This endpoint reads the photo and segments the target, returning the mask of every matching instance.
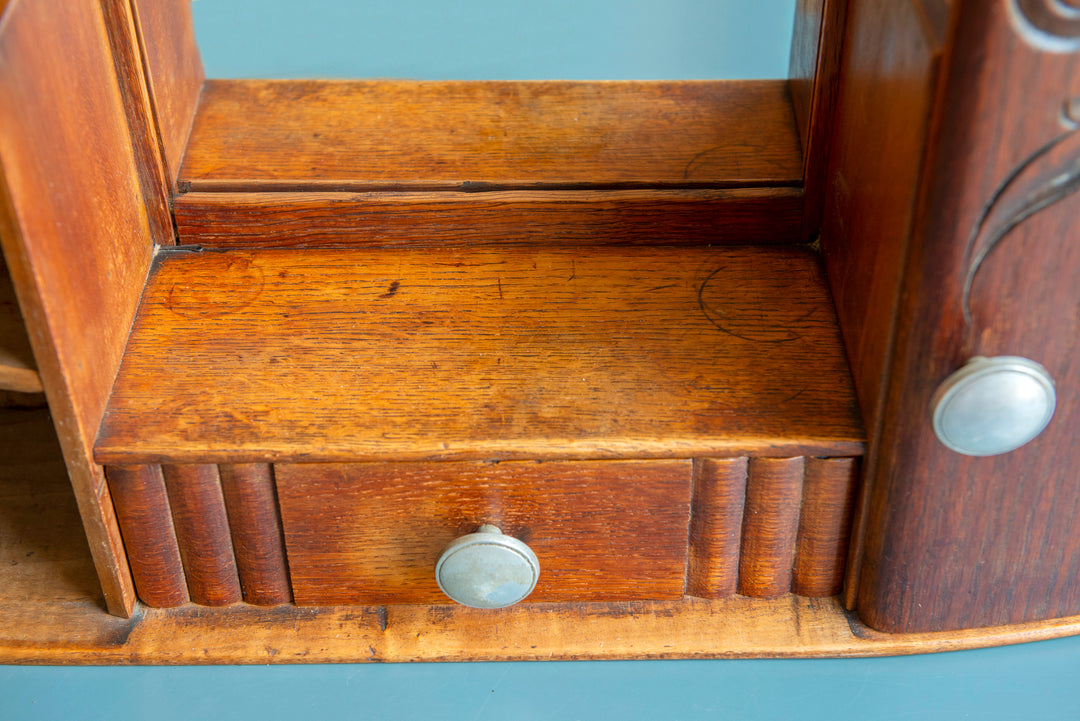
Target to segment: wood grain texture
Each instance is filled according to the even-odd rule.
[[[278,465],[276,471],[295,599],[301,605],[422,603],[445,604],[448,600],[435,583],[434,568],[441,552],[451,541],[488,523],[527,543],[538,556],[541,572],[536,588],[524,603],[606,601],[677,598],[684,592],[691,477],[691,461],[592,462]]]
[[[89,0],[74,1],[45,0],[9,6],[0,29],[0,164],[3,168],[0,190],[0,235],[65,454],[110,608],[119,614],[131,611],[135,593],[123,556],[119,530],[109,518],[111,510],[101,503],[105,485],[103,472],[90,461],[90,451],[121,357],[154,248],[127,117],[100,5]]]
[[[857,455],[862,452],[862,432],[820,266],[812,254],[800,249],[740,248],[519,249],[456,251],[285,251],[164,254],[150,281],[96,449],[101,462],[168,459],[172,462],[427,460],[723,456],[732,455]],[[170,373],[160,373],[160,358],[170,357]]]
[[[850,541],[852,515],[858,476],[858,458],[807,458],[805,466],[802,505],[800,514],[791,588],[792,593],[811,597],[832,596],[840,593],[843,585],[847,549]]]
[[[790,243],[799,236],[802,210],[801,188],[750,188],[721,190],[539,191],[388,193],[272,193],[185,193],[173,202],[179,242],[209,248],[404,246],[410,247],[525,243],[560,244],[631,244]]]
[[[839,85],[841,52],[843,45],[847,0],[797,0],[789,70],[789,85],[804,157],[804,186],[806,193],[801,238],[812,242],[819,235],[826,196],[826,181],[833,131],[833,117]]]
[[[19,309],[11,277],[2,256],[0,256],[0,390],[22,393],[39,393],[43,390],[24,322]]]
[[[1034,32],[1008,3],[956,2],[919,207],[908,254],[878,453],[871,461],[874,480],[858,608],[867,622],[886,631],[933,630],[1013,623],[1080,612],[1080,537],[1074,524],[1080,505],[1075,479],[1080,429],[1080,320],[1075,313],[1080,250],[1071,240],[1079,210],[1075,168],[1080,151],[1070,99],[1080,96],[1080,54],[1048,51],[1042,46],[1051,30]],[[1057,381],[1058,412],[1047,430],[1031,444],[1001,457],[965,458],[941,446],[926,419],[934,389],[949,374],[973,356],[1020,355],[1041,362]],[[1002,229],[1010,231],[980,265],[975,261]],[[970,290],[970,324],[964,318],[965,283],[976,268]]]
[[[131,571],[140,600],[151,607],[173,607],[183,605],[190,600],[165,485],[160,467],[155,465],[136,466],[111,466],[106,470],[114,506],[123,535]]]
[[[695,461],[695,472],[686,591],[687,595],[708,598],[719,598],[735,594],[737,589],[748,459],[744,458],[704,459]]]
[[[1080,617],[1014,626],[946,633],[884,634],[868,629],[831,598],[811,599],[788,595],[774,599],[730,598],[587,604],[526,604],[492,613],[452,606],[255,607],[241,604],[223,608],[193,606],[158,610],[141,606],[130,620],[103,613],[95,573],[48,416],[43,411],[4,411],[0,418],[0,602],[0,663],[105,664],[307,663],[328,662],[672,658],[842,657],[926,653],[1032,641],[1080,633]]]
[[[805,458],[792,458],[753,458],[749,460],[746,498],[744,506],[738,590],[740,594],[753,597],[775,597],[790,592],[801,503]]]
[[[187,143],[205,77],[200,55],[195,41],[193,21],[189,0],[130,0],[134,13],[154,114],[167,180],[171,190],[175,190],[181,162]]]
[[[164,158],[144,68],[144,58],[134,18],[131,0],[100,0],[110,39],[113,59],[120,89],[124,101],[134,156],[146,206],[147,219],[156,244],[168,246],[175,245],[174,231],[169,202],[172,191],[172,182],[167,179]]]
[[[231,81],[206,82],[180,175],[180,191],[324,190],[328,191],[570,189],[581,188],[799,186],[802,175],[802,160],[786,85],[783,81],[595,82]]]
[[[894,321],[905,264],[906,250],[914,220],[943,41],[914,2],[881,3],[850,0],[840,70],[842,81],[833,118],[832,145],[821,236],[822,248],[853,377],[871,443],[869,453],[876,453],[877,426],[883,419],[883,398],[888,385],[887,366],[892,347]],[[846,603],[853,609],[870,493],[864,493],[856,512],[856,531],[849,563]],[[868,146],[879,150],[869,154]]]
[[[233,549],[244,601],[250,604],[268,606],[291,602],[292,598],[276,491],[272,468],[267,464],[227,464],[219,467],[220,480],[229,522]]]
[[[197,465],[164,465],[162,468],[177,539],[187,581],[189,595],[193,603],[209,606],[222,606],[241,601],[242,596],[233,551],[227,514],[216,466],[201,464]]]

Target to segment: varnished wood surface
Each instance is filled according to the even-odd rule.
[[[584,458],[762,455],[859,455],[863,436],[818,259],[803,249],[738,248],[420,251],[282,251],[164,254],[150,280],[97,446],[98,462],[220,462]],[[169,373],[159,372],[162,357],[170,358]]]
[[[298,605],[427,603],[444,605],[448,601],[435,582],[434,568],[443,549],[456,538],[476,531],[481,525],[493,525],[528,544],[539,560],[540,577],[526,603],[670,599],[682,597],[686,565],[688,520],[690,513],[691,461],[634,461],[473,463],[278,465],[275,469],[295,599]]]
[[[689,540],[686,594],[706,598],[717,598],[735,594],[737,589],[748,459],[744,457],[724,459],[701,459],[695,462],[694,492]]]
[[[153,607],[173,607],[189,602],[188,589],[165,485],[160,466],[155,465],[139,466],[113,466],[108,469],[107,475],[116,515],[125,540],[125,548],[140,601]]]
[[[887,371],[906,250],[913,224],[943,39],[934,32],[917,2],[881,2],[850,0],[841,65],[842,86],[837,93],[821,244],[852,373],[870,439],[876,438],[877,425],[883,421],[883,399],[888,383]],[[860,529],[854,536],[846,598],[849,607],[854,607],[864,531]],[[855,515],[858,528],[865,529],[867,492]]]
[[[205,77],[200,54],[195,41],[193,21],[189,0],[130,0],[134,12],[153,109],[153,113],[169,188],[175,189],[181,163],[191,129]]]
[[[1080,96],[1080,54],[1047,50],[1045,34],[1072,32],[1066,23],[1035,30],[1022,24],[1022,3],[955,2],[919,208],[910,241],[882,427],[877,442],[882,450],[872,468],[874,479],[858,609],[865,619],[881,629],[903,631],[1013,623],[1080,612],[1080,536],[1075,529],[1080,503],[1075,471],[1080,452],[1080,318],[1077,314],[1080,247],[1073,240],[1080,199],[1075,193],[1080,143],[1071,99]],[[1020,355],[1044,364],[1057,383],[1057,413],[1046,431],[1028,446],[998,457],[967,458],[942,447],[926,419],[933,393],[944,378],[973,356]],[[1002,239],[972,276],[978,258],[997,236]],[[970,323],[964,316],[965,282],[970,276]]]
[[[826,179],[834,129],[833,118],[839,85],[841,56],[848,0],[797,0],[789,68],[789,85],[804,157],[804,187],[806,192],[802,238],[812,242],[819,234],[826,197]]]
[[[101,470],[90,461],[90,449],[117,370],[154,249],[121,90],[100,5],[90,0],[43,0],[9,5],[0,28],[0,160],[3,170],[0,186],[0,234],[53,414],[57,420],[72,480],[111,608],[120,614],[131,610],[135,595]]]
[[[802,159],[785,81],[607,82],[561,82],[260,81],[234,80],[206,82],[180,175],[180,191],[325,190],[469,190],[581,188],[799,186],[802,176]]]
[[[257,605],[275,605],[293,601],[287,566],[273,470],[268,464],[227,464],[218,467],[226,507],[236,564],[245,603]]]
[[[452,606],[360,606],[315,608],[234,606],[216,609],[192,606],[162,611],[139,606],[131,619],[107,615],[48,415],[42,411],[4,411],[0,418],[0,663],[116,664],[294,663],[387,661],[870,656],[954,650],[1032,641],[1080,633],[1080,618],[974,631],[893,635],[876,632],[859,623],[832,598],[814,599],[786,596],[774,599],[750,599],[738,596],[725,599],[583,604],[529,604],[491,613]]]
[[[193,603],[208,606],[223,606],[238,602],[242,597],[232,544],[227,513],[216,466],[205,464],[187,465],[163,465],[162,469],[178,545],[183,563],[190,597]]]
[[[641,245],[735,243],[790,243],[799,237],[802,209],[802,190],[797,188],[746,188],[721,190],[507,191],[478,193],[414,192],[352,193],[198,192],[178,195],[173,204],[180,244],[230,248],[385,246],[401,245],[409,247],[525,243],[594,245],[599,244]]]
[[[26,329],[20,312],[11,278],[1,255],[0,258],[0,391],[13,391],[17,393],[41,393],[43,389],[34,359]]]
[[[776,597],[789,592],[795,562],[796,542],[806,458],[751,458],[748,465],[747,495],[743,513],[738,593],[752,597]]]
[[[831,596],[841,593],[845,568],[845,561],[851,534],[851,522],[859,468],[858,459],[851,458],[835,459],[811,458],[806,460],[802,489],[803,495],[799,521],[791,588],[792,592],[806,596]]]

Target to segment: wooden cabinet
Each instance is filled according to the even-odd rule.
[[[307,613],[374,623],[367,647],[398,658],[533,657],[475,634],[483,612],[450,607],[434,583],[434,560],[449,540],[489,523],[533,546],[543,571],[534,593],[517,608],[486,612],[561,657],[709,655],[710,634],[743,622],[760,634],[738,653],[782,653],[767,629],[792,620],[801,653],[874,653],[919,648],[925,632],[967,645],[1073,632],[1069,616],[1080,613],[1080,536],[1071,530],[1070,442],[1076,433],[1071,245],[1077,56],[1069,13],[1051,1],[829,0],[799,2],[790,81],[608,83],[204,81],[185,3],[153,0],[10,0],[0,30],[0,154],[4,179],[0,230],[110,612],[188,629],[216,624],[283,631]],[[1024,355],[1044,365],[1057,383],[1059,410],[1045,434],[1012,454],[974,459],[939,443],[929,420],[936,388],[975,355]],[[605,646],[596,629],[627,631],[641,614],[650,618],[644,645]],[[450,634],[445,650],[422,653],[411,632]],[[562,622],[585,624],[595,636],[568,641]],[[810,617],[817,632],[808,642],[797,626]],[[214,658],[262,658],[250,649]]]

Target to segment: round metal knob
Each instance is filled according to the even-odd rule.
[[[953,451],[972,456],[988,456],[1002,454],[1017,449],[1037,437],[1048,425],[1055,411],[1056,397],[1053,380],[1044,367],[1026,358],[1009,356],[990,357],[976,357],[947,378],[938,389],[933,398],[933,427],[940,441]]]
[[[533,551],[523,541],[504,535],[496,526],[484,525],[477,532],[454,539],[443,551],[435,567],[436,580],[441,590],[455,602],[469,607],[491,609],[510,606],[526,598],[533,590],[539,577],[539,562]]]

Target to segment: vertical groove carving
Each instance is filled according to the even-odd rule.
[[[160,466],[153,465],[137,466],[111,466],[106,469],[106,475],[116,514],[137,593],[141,601],[151,607],[165,608],[183,605],[189,601],[187,586]]]
[[[292,596],[286,561],[283,536],[272,469],[269,464],[230,464],[219,466],[220,479],[244,602],[256,605],[274,605],[291,602]]]
[[[790,458],[751,458],[748,465],[747,491],[743,519],[738,590],[739,594],[755,597],[772,597],[790,592],[800,511],[805,461],[802,457]]]
[[[736,594],[738,583],[739,561],[748,460],[744,458],[695,460],[695,477],[690,534],[686,593],[693,596],[717,598]]]
[[[806,464],[792,584],[792,593],[811,597],[836,595],[842,590],[847,547],[849,542],[858,466],[856,458],[808,458]]]
[[[233,552],[226,510],[216,465],[163,465],[162,469],[191,600],[199,605],[222,606],[241,601],[242,597]]]

